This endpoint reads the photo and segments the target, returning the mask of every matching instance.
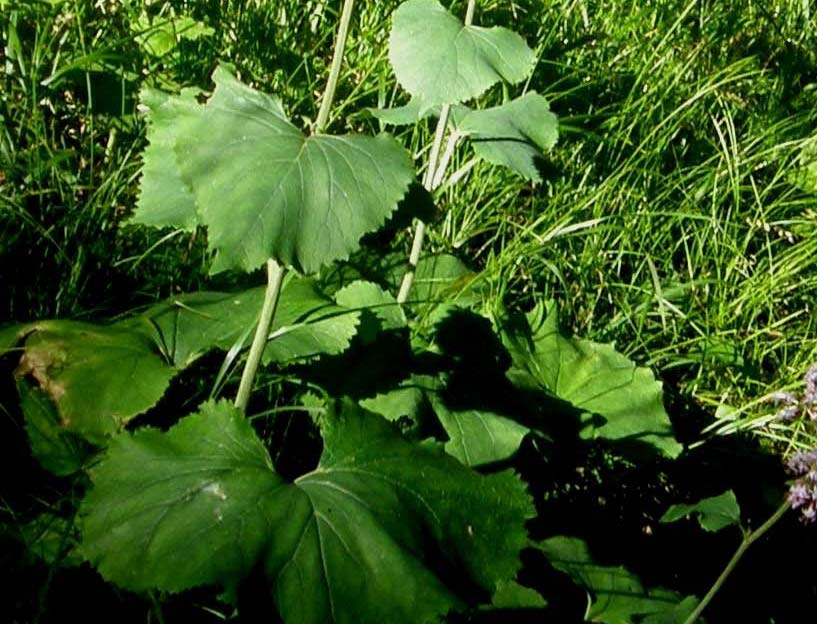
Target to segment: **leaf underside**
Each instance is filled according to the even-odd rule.
[[[515,575],[519,565],[518,552],[527,543],[523,523],[533,512],[521,481],[508,472],[483,477],[467,469],[435,447],[411,444],[386,420],[349,406],[323,420],[324,451],[318,468],[289,484],[273,470],[269,456],[247,420],[227,403],[209,403],[166,433],[148,429],[116,437],[92,477],[94,486],[82,506],[84,534],[83,552],[108,580],[127,588],[177,591],[200,584],[220,584],[231,588],[261,560],[281,615],[288,624],[395,622],[409,624],[432,621],[463,602],[431,562],[441,557],[488,592]]]
[[[395,11],[389,42],[389,58],[397,79],[401,86],[413,96],[420,98],[426,107],[438,104],[454,104],[476,98],[499,80],[514,84],[527,78],[533,67],[535,55],[519,35],[503,27],[489,28],[465,25],[435,0],[407,0]]]

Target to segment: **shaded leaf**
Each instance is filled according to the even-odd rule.
[[[58,476],[65,476],[73,474],[81,470],[86,460],[93,450],[85,441],[60,426],[58,413],[55,406],[44,391],[32,386],[25,379],[20,379],[17,384],[20,397],[20,407],[25,419],[25,426],[32,454],[45,469]]]
[[[433,408],[449,438],[445,446],[447,452],[469,466],[478,466],[507,459],[516,453],[524,437],[531,429],[511,419],[487,410],[470,409],[466,410],[453,410],[448,408],[442,398],[436,393],[431,393],[430,398]]]
[[[502,332],[503,342],[512,356],[513,365],[507,376],[519,387],[543,390],[581,410],[582,437],[639,441],[650,445],[674,458],[683,448],[674,439],[669,418],[664,408],[661,385],[648,369],[639,367],[609,345],[576,338],[569,338],[561,334],[554,305],[538,304],[518,327],[506,326]]]
[[[643,616],[656,616],[660,614],[673,613],[681,602],[681,597],[670,591],[661,589],[647,590],[636,576],[622,567],[612,567],[599,565],[592,560],[586,544],[580,539],[559,536],[545,540],[538,545],[554,568],[566,574],[577,584],[589,592],[589,605],[584,621],[611,624],[637,624],[643,621]]]
[[[498,609],[522,609],[541,608],[546,606],[546,602],[538,592],[530,588],[524,586],[514,581],[505,581],[500,583],[492,599],[491,608]]]
[[[237,344],[248,344],[256,325],[264,297],[264,286],[234,293],[200,292],[176,296],[153,306],[140,315],[125,322],[129,326],[152,327],[161,351],[179,368],[185,368],[214,348],[229,350]],[[307,359],[323,354],[337,354],[346,349],[356,331],[359,314],[340,307],[320,291],[312,279],[291,276],[284,285],[271,330],[271,339],[263,355],[265,363],[284,363],[297,359]]]
[[[62,428],[79,433],[93,440],[116,432],[131,419],[150,408],[161,398],[177,370],[165,361],[149,336],[145,333],[117,327],[61,320],[37,322],[29,326],[22,356],[15,372],[16,377],[30,379],[56,404]]]
[[[185,132],[176,136],[176,156],[183,178],[192,189],[203,222],[208,228],[209,247],[218,251],[215,269],[255,269],[271,257],[308,274],[347,256],[358,247],[361,236],[380,227],[397,206],[415,176],[409,154],[388,135],[378,137],[315,135],[307,137],[286,118],[280,100],[239,83],[223,66],[214,71],[215,91],[205,106],[195,108],[184,123]]]
[[[551,150],[558,140],[558,120],[550,110],[547,100],[533,91],[512,101],[497,107],[481,110],[471,110],[459,106],[454,112],[454,120],[459,131],[467,134],[475,152],[479,157],[491,163],[507,167],[530,180],[541,181],[538,165],[542,152]]]
[[[385,621],[409,624],[434,620],[462,601],[429,564],[440,557],[487,591],[515,575],[519,565],[518,552],[526,543],[524,520],[532,515],[531,503],[520,481],[509,472],[482,477],[435,449],[409,443],[385,420],[347,406],[342,413],[322,418],[325,448],[318,468],[288,484],[275,473],[266,451],[247,421],[231,405],[209,403],[166,433],[148,430],[116,437],[105,458],[92,475],[94,486],[82,507],[85,523],[83,550],[106,578],[131,589],[156,588],[175,591],[199,584],[234,584],[262,557],[283,620],[290,624],[340,622],[379,623]]]
[[[522,37],[507,29],[499,27],[488,28],[465,25],[435,0],[407,0],[395,11],[389,43],[389,58],[400,85],[413,96],[421,98],[427,104],[454,104],[475,98],[500,80],[517,83],[527,78],[533,67],[535,56]]]
[[[695,514],[701,527],[706,531],[715,532],[732,525],[740,526],[741,522],[739,505],[733,491],[729,490],[720,495],[703,499],[693,504],[672,505],[660,519],[661,523],[670,523],[686,517],[691,514]]]
[[[379,286],[371,282],[361,281],[355,281],[339,290],[335,295],[335,299],[339,305],[349,309],[364,311],[376,317],[379,323],[379,329],[386,330],[400,329],[407,326],[407,320],[403,309],[392,295],[384,290]]]

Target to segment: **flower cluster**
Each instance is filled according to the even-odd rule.
[[[788,500],[793,509],[801,509],[802,519],[806,522],[814,522],[817,518],[817,449],[806,451],[800,451],[794,454],[787,462],[787,470],[796,478],[789,491]]]
[[[777,420],[788,421],[803,417],[808,418],[812,421],[817,422],[817,365],[813,365],[804,376],[805,387],[803,392],[799,395],[789,392],[777,392],[771,396],[771,401],[783,405],[776,415]]]
[[[801,512],[801,519],[805,522],[815,522],[817,518],[817,448],[805,451],[799,451],[790,457],[786,463],[787,470],[795,479],[789,489],[788,500],[792,508]],[[789,392],[780,392],[773,395],[772,400],[782,406],[776,415],[777,420],[788,421],[804,418],[817,428],[817,365],[810,368],[804,377],[805,388],[800,395]]]

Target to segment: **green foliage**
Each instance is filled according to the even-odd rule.
[[[413,96],[420,99],[426,107],[436,104],[454,104],[476,98],[499,80],[514,84],[525,79],[531,72],[534,60],[533,52],[519,35],[503,27],[486,28],[475,26],[466,26],[435,0],[409,0],[401,5],[394,14],[389,44],[389,58],[400,85]]]
[[[454,112],[454,121],[458,130],[467,135],[477,156],[493,164],[506,166],[529,180],[541,181],[541,175],[537,166],[541,160],[541,153],[553,149],[558,139],[558,123],[545,98],[532,92],[503,105],[483,110],[472,110],[465,107],[457,107]]]
[[[159,122],[150,128],[152,143],[165,149],[172,144],[176,162],[174,167],[163,154],[157,162],[151,162],[152,151],[145,154],[142,185],[162,193],[185,195],[162,223],[155,215],[160,209],[147,204],[144,194],[135,218],[157,225],[177,225],[182,211],[188,223],[190,207],[185,194],[179,190],[178,180],[182,179],[195,200],[198,221],[207,227],[209,247],[217,252],[216,270],[236,268],[248,271],[258,267],[271,257],[283,264],[310,273],[336,260],[345,258],[358,247],[361,236],[381,226],[407,190],[414,174],[407,153],[389,137],[340,136],[322,135],[306,136],[287,119],[281,101],[243,85],[223,66],[212,74],[216,90],[205,105],[191,105],[189,98],[160,103]],[[162,123],[163,112],[172,112],[177,124],[171,128]],[[149,96],[154,103],[161,98]]]
[[[177,370],[166,362],[148,334],[111,325],[98,325],[72,321],[56,320],[35,323],[22,330],[23,352],[15,373],[18,379],[32,379],[57,407],[60,428],[81,434],[92,440],[99,440],[117,431],[133,418],[153,406],[164,393]]]
[[[741,526],[740,509],[734,493],[730,490],[718,496],[703,499],[693,504],[672,505],[659,520],[664,523],[669,523],[677,521],[690,515],[695,514],[700,525],[705,531],[716,532],[731,525]]]
[[[428,621],[462,602],[426,564],[424,551],[432,547],[489,592],[515,574],[519,564],[515,553],[527,542],[523,523],[533,512],[522,482],[509,473],[480,477],[431,446],[423,448],[408,442],[388,423],[349,405],[322,420],[325,449],[317,469],[288,484],[275,471],[266,450],[241,412],[224,403],[209,403],[166,433],[148,429],[114,438],[104,460],[92,471],[93,488],[83,504],[84,528],[83,551],[107,579],[132,589],[158,588],[175,591],[201,584],[219,584],[231,587],[261,558],[277,604],[286,622],[408,622]]]
[[[514,319],[502,328],[502,340],[514,360],[508,376],[517,385],[524,388],[541,389],[579,409],[583,437],[635,441],[647,444],[672,457],[678,456],[682,449],[672,436],[672,427],[663,405],[661,385],[648,369],[638,367],[611,346],[580,339],[565,337],[560,331],[554,304],[544,305],[540,303],[524,318]]]
[[[585,543],[578,539],[567,537],[552,537],[538,544],[553,567],[566,574],[577,584],[588,592],[588,605],[584,621],[608,624],[635,624],[641,622],[683,624],[697,605],[695,598],[683,599],[673,592],[662,589],[646,589],[635,575],[622,567],[603,566],[594,562]]]

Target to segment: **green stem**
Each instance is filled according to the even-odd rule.
[[[451,150],[447,150],[442,163],[439,161],[441,148],[447,127],[451,108],[448,104],[443,106],[436,128],[434,141],[429,157],[429,162],[424,176],[423,185],[429,192],[433,192],[442,181],[444,173],[453,154],[453,150],[459,137],[452,137],[452,142],[448,143]],[[423,246],[426,228],[426,224],[422,220],[418,220],[415,231],[408,262],[408,267],[402,281],[396,301],[401,304],[405,303],[410,293]],[[467,5],[464,23],[467,27],[472,24],[477,0],[469,0]]]
[[[245,413],[255,376],[257,372],[264,349],[267,343],[271,327],[278,301],[283,280],[286,269],[270,258],[267,263],[268,282],[264,301],[255,334],[244,369],[235,401],[235,406]]]
[[[686,620],[683,624],[694,624],[711,601],[726,581],[750,546],[772,528],[776,523],[786,512],[790,507],[790,503],[786,500],[765,523],[756,530],[747,532],[738,548],[722,572],[708,592],[695,609]]]
[[[315,133],[321,133],[326,127],[329,119],[329,115],[333,102],[342,64],[345,47],[347,41],[353,8],[354,0],[344,0],[333,56],[332,63],[326,87],[315,124]]]
[[[405,303],[412,287],[424,240],[426,225],[422,220],[418,220],[415,231],[406,272],[403,277],[396,301],[401,304]],[[429,192],[433,191],[433,185],[450,112],[450,105],[443,105],[438,121],[426,171],[423,180],[423,185]]]

